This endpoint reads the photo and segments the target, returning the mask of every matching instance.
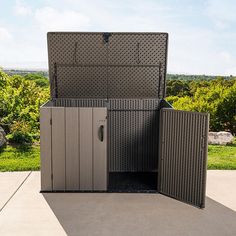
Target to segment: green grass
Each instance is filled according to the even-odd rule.
[[[40,150],[39,146],[34,146],[30,147],[24,146],[8,146],[0,150],[0,171],[17,171],[36,170],[40,170]],[[208,169],[227,169],[236,170],[236,144],[234,144],[229,146],[209,145],[208,160]]]
[[[227,169],[236,170],[236,144],[231,144],[233,145],[225,146],[213,145],[209,145],[208,150],[208,169]]]
[[[7,146],[7,147],[0,149],[0,171],[18,171],[35,170],[39,170],[40,168],[40,148],[39,146],[35,146],[29,147],[31,146]]]

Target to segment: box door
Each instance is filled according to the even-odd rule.
[[[79,162],[80,168],[80,190],[86,190],[103,191],[107,190],[107,127],[107,112],[106,108],[79,108],[79,117],[80,121],[79,134],[80,158]]]
[[[181,111],[170,109],[162,109],[160,112],[160,119],[159,162],[158,187],[160,192],[166,195],[201,208],[205,207],[206,170],[207,160],[207,143],[209,118],[208,114],[192,112]]]
[[[107,190],[107,174],[108,170],[107,169],[107,109],[105,108],[93,108],[93,190],[98,191],[103,191]]]

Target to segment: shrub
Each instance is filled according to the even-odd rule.
[[[193,86],[190,91],[194,91],[192,96],[186,96],[180,97],[176,96],[172,96],[166,99],[172,104],[174,108],[181,110],[201,112],[206,112],[210,114],[210,130],[215,131],[221,131],[219,130],[229,131],[235,135],[236,133],[236,110],[235,106],[236,102],[236,80],[234,79],[228,80],[216,79],[211,81],[205,82],[190,82]],[[196,83],[200,84],[196,87]]]
[[[0,94],[0,124],[4,129],[8,135],[7,135],[9,142],[31,143],[35,140],[36,142],[39,138],[39,109],[42,104],[46,102],[49,98],[49,87],[41,87],[36,84],[33,79],[31,80],[18,75],[10,76],[6,75],[4,72],[0,71],[0,83],[1,87]],[[40,79],[37,77],[38,81]]]
[[[31,133],[31,129],[30,125],[23,121],[14,121],[10,128],[10,132],[7,136],[8,141],[15,143],[26,144],[26,143],[31,144],[32,144],[34,140],[33,137]]]

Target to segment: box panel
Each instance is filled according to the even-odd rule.
[[[66,189],[69,190],[78,190],[79,188],[79,150],[80,146],[79,135],[79,109],[75,107],[66,107],[65,110],[66,114],[65,118],[66,128],[66,177]]]
[[[159,116],[158,112],[159,100],[153,99],[146,99],[142,100],[134,99],[112,99],[110,102],[110,106],[108,118],[109,132],[109,171],[114,172],[136,172],[134,171],[142,172],[157,171],[158,167],[158,140]]]
[[[68,66],[58,66],[57,71],[58,75],[57,88],[57,97],[68,98],[106,98],[107,90],[107,71],[103,67],[93,66],[81,66],[72,65]]]
[[[108,173],[107,164],[107,116],[107,112],[106,108],[93,108],[93,190],[107,190],[107,171]]]
[[[65,190],[65,178],[66,180],[65,171],[66,160],[65,156],[66,154],[65,149],[66,145],[65,140],[65,108],[60,107],[54,108],[53,106],[52,111],[52,158],[53,180],[53,190]]]
[[[92,116],[92,108],[80,108],[79,122],[80,124],[79,136],[80,142],[80,190],[92,190],[93,188],[93,145]]]
[[[207,142],[209,123],[209,115],[205,113],[200,113],[174,110],[165,108],[161,110],[161,119],[160,150],[160,155],[159,164],[160,168],[159,175],[159,189],[162,193],[180,200],[202,208],[205,206],[206,171],[207,157]]]
[[[159,98],[165,96],[165,88],[168,33],[119,33],[117,32],[113,33],[71,32],[50,32],[48,36],[49,68],[49,76],[51,84],[51,94],[52,98],[131,98]]]
[[[52,189],[52,162],[51,157],[52,159],[52,148],[51,123],[50,125],[51,119],[51,108],[43,107],[40,110],[40,147],[41,167],[41,190],[46,191],[51,191]]]

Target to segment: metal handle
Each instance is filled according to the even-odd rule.
[[[98,136],[100,141],[103,142],[104,138],[104,125],[102,125],[99,127]]]

